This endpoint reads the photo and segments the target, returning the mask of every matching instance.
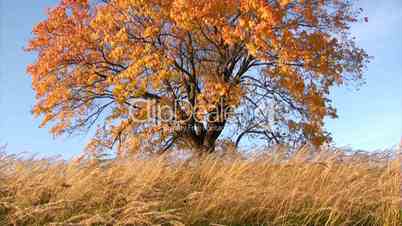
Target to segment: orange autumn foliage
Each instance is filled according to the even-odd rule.
[[[341,0],[212,0],[208,1],[178,0],[107,0],[94,3],[87,0],[62,0],[59,5],[49,11],[47,19],[39,23],[33,30],[34,37],[29,42],[27,50],[38,54],[37,61],[28,67],[37,100],[32,112],[37,116],[43,116],[43,125],[52,122],[52,133],[56,135],[98,125],[97,133],[88,147],[94,150],[104,147],[112,148],[116,144],[122,154],[152,145],[158,145],[162,151],[177,146],[194,146],[211,152],[218,138],[229,140],[238,145],[244,137],[261,138],[270,144],[281,143],[296,145],[307,142],[319,145],[331,138],[322,126],[325,117],[337,117],[328,95],[332,86],[343,84],[347,81],[361,79],[368,57],[364,51],[356,46],[348,31],[351,23],[358,21],[360,15],[352,9],[351,1]],[[150,110],[149,104],[154,107],[176,109],[168,120],[162,120]],[[218,117],[230,105],[233,114],[226,117]],[[224,133],[223,128],[229,128],[230,132]],[[262,110],[260,106],[271,106]]]

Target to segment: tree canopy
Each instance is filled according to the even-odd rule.
[[[360,10],[353,9],[353,1],[346,0],[118,0],[90,1],[86,0],[62,0],[58,5],[48,11],[48,18],[33,28],[33,36],[26,49],[38,54],[35,62],[27,67],[36,96],[36,103],[32,110],[35,116],[43,116],[42,126],[51,123],[51,132],[56,135],[78,131],[96,126],[96,134],[88,146],[89,150],[116,146],[120,155],[140,150],[164,151],[174,147],[195,147],[202,151],[213,151],[217,140],[226,140],[238,145],[244,140],[261,139],[269,145],[280,143],[295,145],[306,143],[318,145],[330,140],[330,135],[324,130],[324,117],[337,117],[329,96],[332,87],[361,79],[368,57],[364,50],[357,47],[349,31],[351,24],[360,20]]]

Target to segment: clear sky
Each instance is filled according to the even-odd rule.
[[[375,57],[368,67],[368,71],[365,75],[366,83],[357,90],[353,87],[336,88],[332,95],[335,105],[338,109],[339,119],[327,121],[327,128],[333,135],[336,146],[347,146],[357,149],[372,150],[389,148],[399,143],[402,133],[402,0],[360,0],[357,6],[364,8],[364,15],[369,16],[369,23],[354,24],[352,31],[360,46],[366,49],[369,54]],[[27,152],[43,155],[55,155],[60,154],[67,158],[80,153],[89,136],[82,135],[71,137],[62,137],[55,139],[49,134],[47,129],[38,128],[39,120],[35,120],[29,112],[34,102],[34,94],[31,88],[30,78],[26,74],[26,65],[34,61],[35,55],[24,53],[23,48],[30,37],[33,26],[45,17],[46,8],[56,5],[58,0],[0,0],[0,140],[0,144],[8,144],[7,151],[12,153]]]

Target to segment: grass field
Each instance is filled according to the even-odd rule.
[[[167,155],[145,159],[138,158],[106,161],[89,160],[78,162],[72,161],[68,162],[48,159],[24,159],[4,154],[0,156],[0,225],[205,225],[386,225],[390,226],[399,225],[401,221],[400,190],[400,163],[397,158],[384,155],[371,155],[359,153],[347,154],[341,151],[322,151],[318,154],[312,154],[306,149],[291,157],[267,151],[263,154],[247,157],[237,155],[211,156],[195,158],[190,161],[174,159]]]

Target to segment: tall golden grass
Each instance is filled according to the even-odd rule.
[[[318,154],[312,154],[306,148],[289,157],[276,153],[268,152],[250,157],[235,155],[218,156],[213,155],[183,160],[174,159],[167,155],[149,158],[138,158],[104,161],[90,160],[81,162],[25,159],[4,155],[0,158],[0,225],[247,225],[400,225],[401,220],[400,191],[400,162],[395,158],[356,153],[349,155],[341,151],[322,151]]]

